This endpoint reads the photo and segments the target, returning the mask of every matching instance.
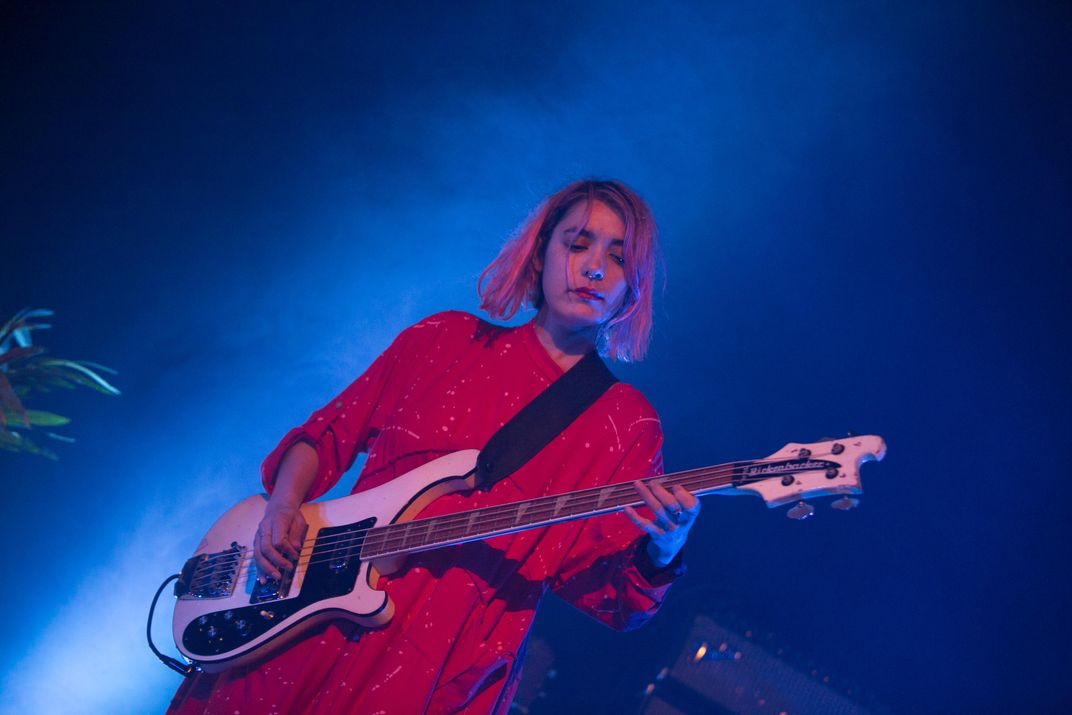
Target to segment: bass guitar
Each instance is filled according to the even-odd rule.
[[[383,485],[344,498],[303,505],[301,509],[309,528],[296,566],[279,581],[258,582],[251,545],[267,504],[266,495],[253,495],[234,506],[212,526],[182,570],[175,588],[174,637],[179,650],[202,670],[215,672],[256,659],[316,624],[341,616],[373,629],[387,623],[392,615],[392,605],[386,593],[376,588],[379,577],[396,571],[407,554],[620,511],[626,506],[642,507],[642,501],[630,481],[428,518],[415,518],[431,501],[445,494],[473,489],[478,450],[463,450],[440,457]],[[796,502],[788,515],[805,519],[813,508],[802,499],[822,495],[840,496],[833,506],[845,509],[857,504],[850,495],[861,493],[860,464],[884,458],[886,446],[879,436],[855,436],[810,444],[790,443],[767,458],[734,462],[653,477],[667,487],[681,485],[697,496],[716,493],[760,495],[770,507]]]

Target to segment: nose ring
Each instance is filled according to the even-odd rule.
[[[587,278],[594,281],[601,281],[604,277],[602,271],[590,271],[586,269],[582,271],[582,275]]]

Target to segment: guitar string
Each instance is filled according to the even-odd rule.
[[[449,536],[436,542],[418,543],[407,550],[435,548],[468,535],[474,526],[483,527],[479,531],[493,532],[516,526],[519,501],[455,514],[332,535],[320,540],[319,544],[314,540],[307,541],[308,551],[304,546],[295,565],[297,569],[338,559],[333,554],[346,551],[350,556],[359,543],[363,550],[372,544],[374,553],[369,558],[406,550],[405,543],[421,530],[425,533],[434,526],[438,534],[447,532]],[[528,526],[533,527],[541,521],[552,520],[557,516],[580,517],[587,511],[595,513],[608,498],[631,493],[634,488],[630,481],[561,495],[553,495],[528,502],[531,506],[524,513],[528,517],[538,516]],[[783,459],[767,459],[706,467],[647,478],[641,481],[660,481],[669,486],[691,486],[695,491],[698,478],[727,476],[742,467],[758,464],[791,461]],[[195,569],[191,588],[201,587],[201,581],[218,577],[218,572],[246,555],[217,556]],[[771,474],[743,478],[741,482],[747,484],[774,478]],[[700,489],[716,486],[726,487],[730,482],[698,484]],[[614,504],[609,511],[620,511],[623,504]],[[562,512],[564,508],[574,509],[584,507],[577,511]],[[630,505],[643,506],[643,501],[635,501]],[[454,532],[464,524],[465,528],[459,534]],[[594,505],[589,504],[593,497],[598,497]],[[313,551],[319,557],[327,557],[313,560]],[[307,554],[310,560],[303,562]]]
[[[596,496],[600,504],[608,498],[604,491],[621,489],[629,493],[634,493],[632,481],[599,487],[595,487],[570,493],[540,497],[529,501],[485,507],[455,514],[379,527],[373,536],[387,539],[392,526],[400,529],[423,522],[435,522],[436,528],[442,530],[456,528],[463,525],[468,529],[490,516],[492,520],[506,517],[515,518],[520,504],[530,504],[523,513],[527,516],[536,510],[552,507],[555,511],[562,507],[575,507]],[[765,458],[761,460],[741,461],[665,474],[640,480],[644,482],[659,481],[668,486],[694,484],[698,478],[722,478],[752,466],[787,462],[794,460]],[[749,484],[777,477],[769,474],[741,478],[740,483]],[[710,484],[700,483],[701,489],[713,486],[727,486],[728,482]],[[813,459],[818,459],[819,455],[808,455]]]
[[[632,481],[581,490],[564,494],[540,497],[525,501],[479,508],[456,514],[443,515],[434,518],[440,525],[452,519],[457,522],[468,522],[471,514],[478,513],[484,514],[494,510],[511,510],[524,503],[534,504],[546,501],[555,501],[563,498],[578,499],[617,486],[632,487]],[[651,481],[672,482],[694,476],[724,476],[728,471],[749,466],[790,461],[783,458],[773,459],[748,460],[692,469],[644,478],[640,481]],[[352,532],[326,537],[329,538],[345,538]],[[754,477],[746,480],[749,484],[758,479]],[[758,481],[773,477],[760,476]],[[404,522],[404,524],[414,524],[418,522]],[[433,521],[433,518],[421,521]],[[321,545],[329,544],[326,540]],[[375,528],[385,529],[388,526]]]
[[[570,493],[541,497],[527,502],[529,506],[523,511],[526,517],[543,512],[545,517],[548,509],[553,513],[564,508],[587,507],[592,500],[596,500],[595,509],[602,508],[604,503],[623,494],[635,495],[635,489],[632,482],[622,482]],[[434,523],[438,530],[453,529],[464,524],[466,528],[506,518],[516,519],[519,505],[526,502],[507,503],[464,512],[380,527],[374,530],[376,537],[382,533],[384,540],[391,535],[386,532],[411,528],[423,522]],[[731,482],[722,480],[745,465],[727,464],[651,477],[640,480],[645,482],[658,481],[668,486],[686,485],[701,489],[728,486]],[[742,478],[739,483],[748,484],[773,478],[770,474]],[[631,504],[643,504],[639,499]],[[707,482],[708,477],[715,481]]]
[[[349,532],[336,541],[331,548],[325,549],[319,548],[314,544],[311,550],[304,549],[294,567],[296,571],[303,571],[314,565],[322,564],[357,555],[357,551],[368,542],[367,538],[372,529]],[[219,572],[238,561],[241,557],[230,555],[226,561],[222,560],[210,567],[214,572],[201,574],[192,581],[191,589],[201,588],[219,577]],[[483,530],[494,532],[500,528],[507,528],[515,525],[514,515],[503,515],[496,518],[484,518],[479,523]],[[390,551],[394,548],[403,545],[407,539],[408,533],[401,533],[395,538],[387,538],[383,544],[378,544],[377,550]],[[533,529],[539,521],[555,518],[554,508],[550,510],[529,510],[525,516],[534,516]],[[436,529],[437,534],[443,534],[447,542],[467,533],[455,534],[452,530]],[[404,527],[419,522],[406,522],[381,528],[385,530],[395,527]],[[434,542],[418,545],[428,548],[434,548]],[[574,515],[558,513],[559,516]],[[578,517],[583,511],[577,513]]]
[[[438,518],[408,522],[374,529],[365,542],[365,546],[372,545],[374,553],[371,558],[404,549],[406,543],[411,537],[411,528],[422,521],[434,522],[438,532],[449,531],[450,535],[441,541],[453,541],[457,527],[465,526],[460,535],[465,536],[476,526],[483,526],[487,532],[512,527],[517,517],[515,505],[500,505],[457,515],[461,518],[451,520]],[[563,513],[567,516],[580,516],[587,512],[600,511],[604,502],[611,498],[633,493],[632,483],[627,482],[565,495],[546,497],[536,507],[528,508],[524,513],[525,517],[540,516],[533,523],[548,519],[553,519]],[[743,465],[739,463],[676,473],[647,479],[661,480],[669,486],[680,485],[700,489],[728,486],[730,482],[707,482],[708,477],[726,477]],[[773,478],[772,474],[741,478],[739,484],[748,484]],[[639,500],[629,503],[635,506],[643,506],[643,502]],[[599,497],[594,505],[590,502],[595,497]],[[567,496],[566,501],[561,501],[561,496]],[[479,520],[472,515],[478,513]],[[786,460],[767,460],[771,462]]]
[[[438,522],[457,515],[449,515],[332,535],[334,548],[324,549],[325,544],[308,543],[312,549],[308,553],[304,548],[295,565],[296,570],[303,570],[313,565],[338,560],[336,554],[342,552],[347,556],[354,556],[354,550],[359,547],[362,551],[371,543],[375,547],[372,554],[362,558],[369,559],[393,553],[437,548],[470,534],[470,520],[483,531],[493,533],[501,529],[508,530],[516,526],[516,503],[470,511],[464,514],[481,512],[479,521],[469,516],[455,520],[446,538],[433,542],[415,544],[407,549],[404,544],[412,538],[415,525],[420,525],[425,533],[434,525],[438,534],[447,531]],[[627,482],[584,491],[593,493],[574,492],[563,506],[572,508],[585,507],[577,511],[561,512],[557,503],[562,495],[540,498],[548,502],[525,512],[527,517],[540,516],[526,526],[533,528],[542,520],[554,520],[558,516],[565,516],[563,522],[582,517],[586,511],[593,513],[602,508],[599,504],[608,497],[604,493],[594,506],[588,498],[606,491],[630,493],[633,483]],[[697,478],[710,476],[716,472],[715,467],[654,477],[647,480],[661,480],[670,485],[694,486]],[[741,480],[747,484],[774,478],[770,476],[758,476]],[[466,529],[457,534],[453,532],[462,522],[466,522]],[[608,512],[620,511],[624,504],[613,504]],[[207,566],[208,570],[222,568],[222,561]],[[701,483],[698,488],[710,488],[713,484]],[[208,573],[197,578],[211,578],[216,574]],[[681,479],[683,474],[695,474],[693,478]],[[641,501],[634,501],[631,506],[645,506]],[[504,507],[510,511],[492,515],[492,511],[502,511]],[[229,555],[230,562],[243,557]],[[728,486],[728,482],[716,486]],[[581,494],[583,499],[574,498]],[[309,557],[307,561],[302,560],[305,556]]]
[[[511,504],[497,505],[458,514],[449,514],[431,518],[335,534],[322,539],[318,537],[306,541],[294,567],[299,568],[336,560],[335,554],[352,551],[356,546],[369,543],[368,535],[383,537],[377,545],[380,550],[389,546],[396,548],[405,542],[417,528],[427,531],[434,527],[437,534],[448,533],[447,542],[458,537],[453,533],[463,525],[468,529],[479,525],[491,531],[516,525],[517,505],[525,502],[516,502]],[[536,523],[562,514],[559,504],[564,496],[567,500],[561,506],[575,508],[590,505],[597,508],[600,503],[625,495],[635,494],[635,488],[631,481],[559,495],[552,495],[527,502],[531,506],[523,512]],[[720,466],[646,478],[642,481],[659,480],[670,486],[695,482],[697,478],[730,476],[735,468]],[[203,563],[195,572],[191,582],[191,589],[204,587],[203,581],[218,577],[218,572],[235,564],[243,556],[232,554]],[[730,482],[724,482],[705,486],[726,486]],[[632,505],[641,506],[642,502],[638,500]],[[691,475],[690,479],[682,479],[682,475]]]
[[[553,520],[559,517],[576,517],[606,509],[610,512],[620,511],[625,505],[644,506],[632,483],[627,482],[596,489],[590,493],[579,492],[567,498],[549,497],[544,501],[525,510],[524,515],[533,524]],[[450,519],[436,525],[436,541],[447,542],[467,536],[473,532],[487,531],[492,532],[517,526],[517,509],[496,509],[488,513],[478,514],[478,518]],[[394,529],[383,527],[380,532],[367,535],[363,544],[382,554],[403,550],[407,541],[411,541],[406,524],[420,524],[419,520],[396,525]],[[696,479],[666,480],[669,485],[691,485]],[[705,482],[700,487],[727,486],[728,482],[720,484]],[[632,497],[627,503],[623,497]],[[419,543],[414,546],[431,546]]]
[[[438,534],[449,533],[442,543],[466,536],[475,527],[491,532],[516,526],[519,504],[531,504],[523,513],[527,517],[539,516],[529,526],[545,520],[553,520],[556,516],[579,517],[586,511],[598,511],[604,501],[635,490],[631,481],[559,495],[552,495],[529,501],[492,506],[460,513],[342,533],[307,541],[300,553],[294,568],[299,568],[336,560],[333,554],[352,551],[359,543],[363,549],[372,544],[379,553],[367,558],[405,550],[405,543],[418,533],[426,533],[434,527]],[[699,479],[730,477],[736,470],[762,464],[781,463],[792,460],[768,458],[699,468],[645,478],[644,482],[660,481],[667,486],[691,486],[694,490]],[[244,554],[210,558],[197,568],[191,580],[191,588],[196,588],[201,581],[219,576],[216,572],[230,566],[236,561],[244,558]],[[743,478],[740,483],[747,484],[776,478],[776,475],[757,475]],[[698,488],[727,487],[731,482],[703,483]],[[427,549],[437,547],[436,541],[413,545]],[[623,504],[614,504],[609,511],[620,511]],[[561,512],[565,508],[574,509],[585,507],[577,511]],[[630,505],[645,506],[638,499]],[[813,460],[827,455],[809,455]],[[458,534],[453,533],[464,524],[464,529]],[[313,553],[326,558],[312,559]],[[310,560],[303,562],[307,554]]]
[[[533,513],[535,509],[545,507],[548,501],[555,503],[564,496],[571,498],[583,497],[624,486],[628,492],[634,488],[630,482],[587,489],[563,495],[552,495],[535,499],[531,501],[485,507],[460,514],[449,514],[418,521],[406,522],[352,532],[346,532],[322,537],[318,534],[313,540],[307,540],[303,546],[299,559],[305,554],[307,548],[323,548],[327,546],[336,546],[343,542],[352,543],[355,539],[376,529],[389,530],[393,527],[400,528],[418,524],[429,525],[434,522],[439,529],[453,528],[464,522],[468,524],[472,514],[479,514],[483,521],[494,511],[515,511],[519,503],[538,504],[526,510],[527,515]],[[217,555],[206,560],[194,573],[195,579],[203,575],[203,572],[221,568],[229,565],[241,557],[224,552],[226,556]],[[666,480],[708,470],[714,472],[732,465],[718,465],[714,467],[696,469],[648,478],[644,480]],[[503,513],[499,518],[507,516]],[[514,517],[513,512],[509,516]]]

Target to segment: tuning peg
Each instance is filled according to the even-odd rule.
[[[833,442],[831,448],[831,452],[835,455],[841,454],[845,449],[844,445],[836,441],[838,438],[825,436],[820,438],[819,442]],[[851,438],[853,433],[848,433],[847,437]]]
[[[786,515],[789,518],[801,521],[811,517],[815,511],[814,507],[804,501],[800,501],[788,510]]]
[[[831,503],[831,507],[842,511],[846,511],[855,508],[859,505],[859,499],[851,498],[848,496],[842,496],[841,498],[836,500]]]

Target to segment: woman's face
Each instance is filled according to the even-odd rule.
[[[623,265],[624,223],[615,211],[601,201],[594,200],[585,223],[586,206],[584,201],[577,202],[553,229],[542,259],[537,259],[536,268],[543,271],[541,277],[544,301],[541,311],[546,311],[546,318],[571,333],[597,327],[612,318],[622,306],[627,289]]]

